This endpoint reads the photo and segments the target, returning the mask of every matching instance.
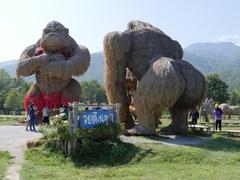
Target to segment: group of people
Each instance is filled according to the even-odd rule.
[[[59,109],[54,109],[51,111],[50,111],[48,107],[46,105],[42,110],[42,123],[48,125],[50,124],[49,117],[51,112],[54,111],[58,112],[59,116],[64,120],[67,120],[68,114],[68,108],[66,106],[62,105],[60,105]],[[35,126],[37,123],[37,116],[38,112],[36,108],[35,108],[33,103],[30,103],[28,107],[27,114],[27,120],[26,131],[28,131],[28,127],[30,127],[30,131],[36,131],[36,127]]]
[[[28,127],[30,126],[30,131],[36,131],[35,125],[36,123],[36,114],[35,109],[33,103],[30,103],[27,111],[27,120],[26,131],[28,131]]]
[[[216,131],[217,129],[218,131],[218,127],[221,132],[221,126],[223,111],[220,109],[218,103],[217,105],[216,103],[215,108],[213,111],[213,117]],[[192,124],[195,125],[197,124],[197,121],[199,117],[199,113],[196,109],[190,113],[190,118],[192,118]]]

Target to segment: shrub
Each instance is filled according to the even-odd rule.
[[[68,126],[67,121],[55,120],[51,127],[40,127],[43,134],[44,147],[49,150],[53,152],[60,152],[64,154],[64,155],[68,155],[68,143],[73,141],[76,145],[74,152],[70,155],[75,159],[78,160],[84,157],[95,157],[97,151],[107,152],[107,153],[111,154],[110,156],[118,157],[121,158],[125,151],[119,146],[119,142],[117,140],[118,135],[124,133],[125,129],[123,124],[118,125],[112,124],[109,126],[101,126],[97,128],[91,129],[78,129],[74,135],[70,135],[68,131]],[[120,147],[120,149],[117,148]]]

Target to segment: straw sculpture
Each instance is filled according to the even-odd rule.
[[[27,108],[30,102],[34,104],[40,115],[44,106],[46,106],[51,109],[57,108],[61,105],[67,106],[69,102],[80,100],[81,92],[80,84],[74,79],[71,77],[80,75],[86,72],[90,63],[90,54],[87,48],[81,45],[78,45],[73,38],[69,35],[69,31],[60,22],[53,21],[48,23],[43,31],[42,36],[37,42],[37,43],[29,46],[23,51],[18,62],[16,72],[17,77],[24,76],[29,76],[35,73],[36,81],[27,93],[25,100],[25,108]]]
[[[168,108],[171,112],[172,116],[172,121],[170,125],[162,130],[180,133],[186,132],[188,129],[187,115],[189,111],[202,103],[205,95],[206,88],[204,76],[190,64],[182,59],[183,55],[183,51],[179,43],[173,40],[159,29],[147,23],[140,21],[131,21],[128,25],[128,29],[123,32],[112,32],[107,34],[104,38],[105,77],[105,86],[109,103],[121,103],[119,116],[121,122],[126,123],[127,128],[134,127],[129,133],[136,134],[143,134],[150,135],[155,133],[157,123],[163,110]],[[134,96],[134,104],[136,108],[138,120],[138,125],[134,126],[133,120],[129,114],[129,108],[130,98],[125,86],[126,78],[126,67],[130,70],[137,79],[139,83]]]

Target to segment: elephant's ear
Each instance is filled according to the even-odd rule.
[[[213,104],[214,102],[214,101],[211,97],[208,101],[209,104]]]

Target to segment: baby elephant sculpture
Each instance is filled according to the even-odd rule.
[[[81,45],[78,45],[69,34],[68,29],[64,27],[60,22],[52,21],[44,28],[42,36],[37,42],[37,43],[29,46],[23,51],[18,62],[16,72],[17,77],[35,74],[36,78],[36,83],[34,83],[28,92],[25,99],[25,106],[26,110],[30,102],[32,102],[41,116],[42,109],[46,106],[51,109],[57,108],[61,105],[67,106],[69,101],[80,101],[81,91],[80,84],[74,79],[71,77],[80,75],[86,72],[90,63],[90,54],[87,48]]]
[[[161,114],[164,109],[169,108],[172,115],[172,121],[170,125],[162,130],[180,133],[188,131],[188,123],[187,119],[189,110],[193,109],[200,105],[205,95],[206,88],[204,76],[187,61],[181,60],[183,55],[183,51],[179,43],[173,40],[160,30],[150,24],[139,21],[133,21],[128,24],[128,29],[124,32],[112,32],[107,34],[104,39],[105,73],[105,86],[109,103],[121,103],[119,116],[121,121],[127,124],[127,127],[133,127],[134,124],[129,112],[129,107],[130,99],[125,87],[126,73],[126,67],[132,72],[139,82],[134,97],[134,102],[136,109],[139,124],[129,133],[133,133],[150,135],[155,133],[156,125],[159,120]]]

